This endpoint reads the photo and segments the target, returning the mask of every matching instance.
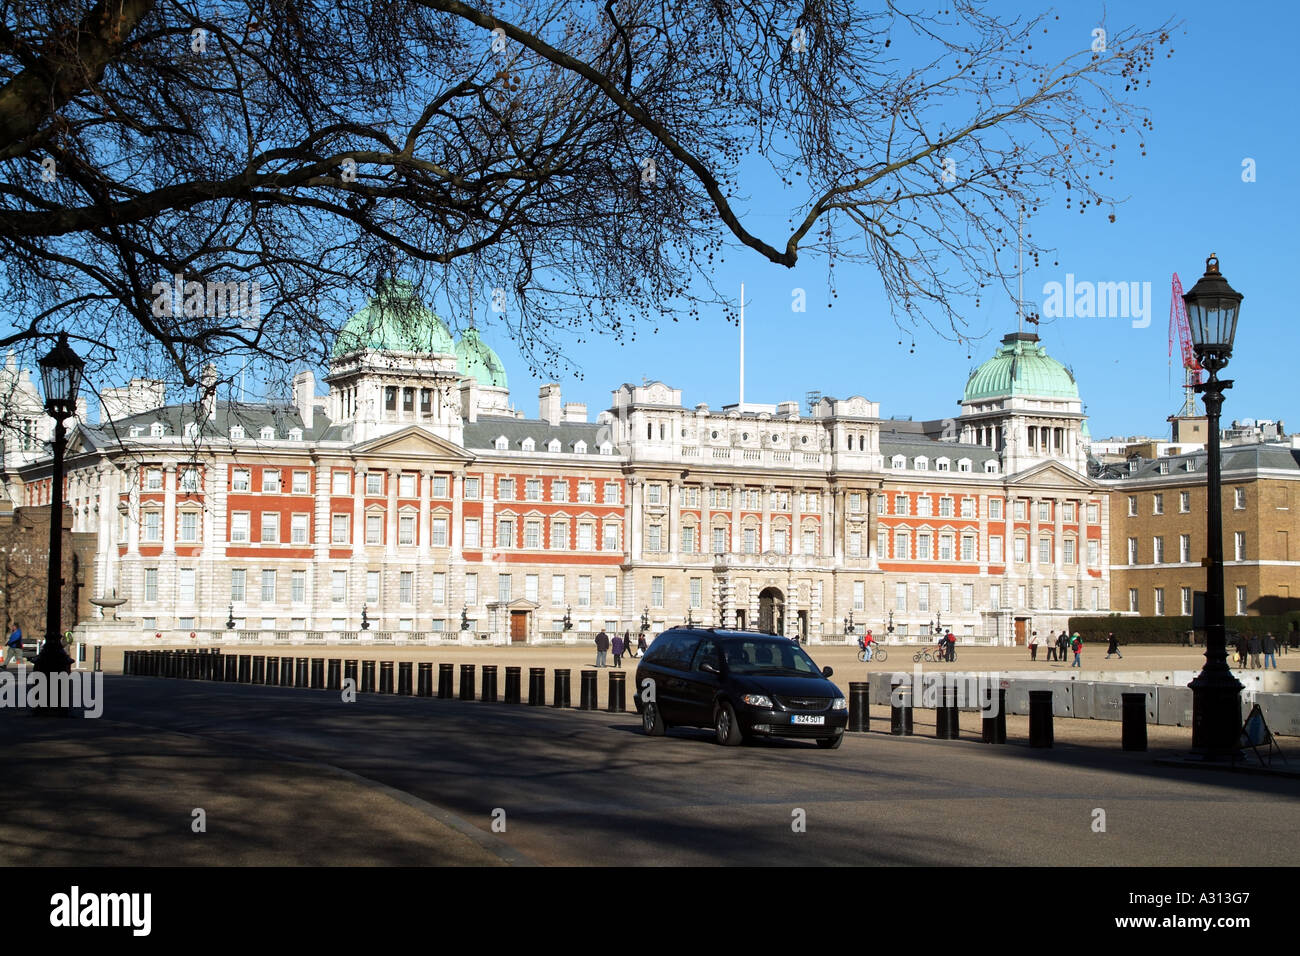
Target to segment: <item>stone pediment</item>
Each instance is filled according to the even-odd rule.
[[[1062,486],[1081,489],[1099,490],[1103,487],[1091,479],[1055,462],[1048,461],[1041,463],[1023,471],[1007,477],[1006,484],[1010,486],[1025,487],[1047,487],[1058,488]]]
[[[377,437],[355,445],[352,450],[355,454],[421,457],[433,457],[467,462],[474,460],[474,455],[461,446],[433,434],[418,425],[412,425],[403,429]]]

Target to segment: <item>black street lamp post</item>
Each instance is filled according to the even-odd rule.
[[[571,606],[567,606],[562,625],[565,632],[572,630],[573,626],[571,615]]]
[[[894,632],[895,628],[893,621],[893,612],[892,610],[888,612],[888,620],[886,628],[886,633],[891,636]]]
[[[68,345],[66,332],[61,332],[56,346],[39,363],[45,398],[45,409],[55,422],[54,428],[48,574],[47,579],[47,616],[44,642],[34,664],[34,670],[48,674],[70,672],[73,661],[64,649],[61,637],[61,615],[63,498],[64,457],[66,442],[64,420],[74,414],[84,363]]]
[[[1208,373],[1208,380],[1193,387],[1202,394],[1208,418],[1207,464],[1207,588],[1205,604],[1206,649],[1204,669],[1189,685],[1193,691],[1193,753],[1208,760],[1225,759],[1236,753],[1241,722],[1240,693],[1242,687],[1227,665],[1222,518],[1222,493],[1220,447],[1220,414],[1225,390],[1233,385],[1231,380],[1219,380],[1217,375],[1228,363],[1232,350],[1242,295],[1231,288],[1219,272],[1218,258],[1212,254],[1206,261],[1206,272],[1184,297],[1193,347],[1198,361]]]
[[[845,621],[844,627],[846,635],[852,635],[855,631],[856,627],[852,610],[851,610]]]
[[[649,610],[647,606],[642,613],[640,624],[640,631],[648,631],[650,627]]]
[[[233,629],[236,627],[236,623],[233,617],[233,603],[229,604],[228,617],[226,624],[227,629]]]
[[[368,613],[367,604],[363,602],[363,606],[361,614],[360,628],[363,630],[368,630],[370,626],[370,623],[368,619]]]

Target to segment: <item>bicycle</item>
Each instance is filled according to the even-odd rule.
[[[956,662],[956,657],[955,650],[951,661],[948,661],[946,649],[941,648],[926,648],[915,653],[913,658],[914,662]]]
[[[887,659],[887,652],[884,648],[874,644],[871,661],[868,661],[865,649],[860,649],[858,653],[858,661],[863,663],[870,662],[879,662],[884,663]]]

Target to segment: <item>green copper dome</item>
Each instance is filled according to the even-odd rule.
[[[1079,399],[1078,386],[1073,376],[1063,365],[1049,356],[1034,333],[1012,333],[1005,336],[993,357],[978,367],[971,375],[967,383],[963,401],[967,402],[1015,396],[1026,396],[1068,399]]]
[[[463,375],[473,378],[479,385],[488,387],[507,388],[507,379],[504,367],[499,357],[481,338],[477,330],[471,327],[465,331],[455,346],[458,371]]]
[[[365,306],[351,317],[339,335],[334,348],[335,356],[363,350],[451,354],[454,349],[452,337],[443,322],[419,301],[413,285],[409,281],[386,278],[380,280],[378,287]]]

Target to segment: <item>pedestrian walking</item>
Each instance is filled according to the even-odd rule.
[[[1047,655],[1047,661],[1052,662],[1057,661],[1057,641],[1049,634],[1046,641]]]
[[[6,671],[10,660],[14,659],[21,667],[23,663],[22,653],[23,639],[20,625],[16,621],[12,623],[12,628],[5,645],[3,662],[3,666]]]
[[[644,655],[647,649],[647,644],[645,634],[641,633],[638,638],[637,643],[637,648],[640,656]]]
[[[1070,646],[1073,652],[1073,660],[1072,667],[1081,667],[1081,654],[1083,643],[1080,635],[1076,632],[1073,636]]]
[[[1247,666],[1247,640],[1244,635],[1238,634],[1235,643],[1235,661],[1239,667],[1244,668]]]
[[[606,667],[606,655],[610,645],[610,641],[603,628],[595,638],[595,642],[597,653],[596,667]]]
[[[1060,661],[1064,662],[1067,658],[1071,643],[1070,638],[1064,630],[1058,636],[1058,652]]]
[[[616,635],[612,640],[612,649],[614,660],[614,666],[622,667],[621,659],[625,648],[623,637]]]
[[[1272,669],[1277,669],[1276,658],[1276,649],[1277,643],[1271,632],[1267,632],[1262,641],[1262,649],[1264,657],[1264,669],[1268,669],[1271,663]]]
[[[950,629],[946,635],[946,662],[955,662],[955,644],[956,640],[955,636]]]
[[[1251,669],[1259,669],[1261,665],[1260,661],[1261,643],[1259,635],[1252,632],[1248,641],[1248,650],[1251,656],[1251,661],[1250,665]]]
[[[639,655],[634,652],[633,644],[630,635],[630,631],[625,631],[623,637],[624,647],[629,656],[634,659]],[[643,650],[644,644],[640,645]]]
[[[1118,651],[1118,639],[1113,631],[1108,634],[1108,648],[1106,658],[1109,659],[1113,653],[1121,660],[1123,654]]]
[[[1029,642],[1029,646],[1031,657],[1031,661],[1035,661],[1038,649],[1039,640],[1038,639],[1038,631],[1033,631]]]

